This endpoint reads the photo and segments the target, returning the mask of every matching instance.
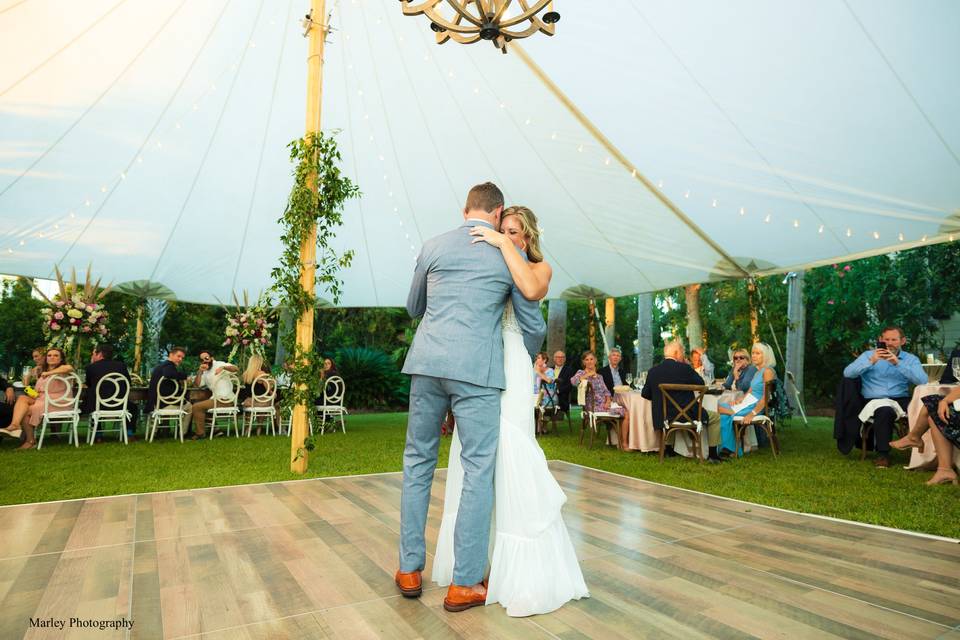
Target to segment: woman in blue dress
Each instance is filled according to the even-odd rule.
[[[733,405],[726,403],[720,404],[718,410],[721,423],[721,452],[725,451],[742,455],[742,449],[736,439],[733,417],[738,416],[743,417],[743,423],[749,425],[756,416],[762,414],[766,406],[765,385],[776,379],[776,373],[774,369],[776,362],[773,352],[770,346],[764,343],[755,343],[751,351],[751,360],[757,371],[751,381],[749,391],[741,401]]]

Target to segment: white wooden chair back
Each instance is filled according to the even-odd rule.
[[[177,380],[165,377],[161,377],[157,384],[157,401],[155,409],[172,408],[182,410],[186,395],[186,381],[182,380]],[[174,388],[172,392],[168,393],[163,392],[166,382],[173,384]],[[168,384],[166,388],[170,388]]]
[[[259,407],[272,406],[275,400],[277,391],[277,380],[265,373],[257,377],[251,386],[251,401],[252,407]],[[262,390],[262,394],[258,392],[258,388]]]
[[[321,415],[321,434],[325,433],[327,421],[327,417],[335,417],[339,416],[341,424],[341,429],[345,434],[345,428],[344,415],[348,413],[343,404],[345,396],[345,382],[341,376],[332,376],[325,381],[324,388],[323,404],[316,408]]]
[[[106,375],[98,381],[95,391],[95,411],[126,411],[126,407],[130,391],[130,382],[126,377],[119,373],[111,373]],[[112,385],[113,394],[106,395],[105,390],[109,390],[111,386],[104,385]]]
[[[81,380],[75,373],[51,375],[46,385],[46,389],[56,389],[62,385],[67,389],[63,394],[56,397],[45,390],[44,397],[44,414],[56,414],[64,412],[78,411],[80,398]]]
[[[224,407],[236,406],[239,393],[241,386],[238,376],[231,372],[225,371],[215,377],[212,392],[212,396],[215,401],[215,407],[219,408]],[[228,390],[225,380],[230,385]]]

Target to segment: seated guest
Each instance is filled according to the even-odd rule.
[[[192,404],[192,410],[194,434],[193,439],[203,438],[205,434],[205,413],[216,405],[215,397],[218,392],[222,395],[228,395],[232,390],[231,383],[227,380],[219,377],[223,372],[237,373],[239,368],[226,362],[214,360],[211,350],[203,350],[199,351],[200,365],[194,381],[195,386],[209,389],[212,393],[211,398]]]
[[[538,394],[542,388],[545,396],[555,400],[556,394],[555,374],[554,370],[547,367],[548,355],[544,352],[539,352],[536,357],[534,364],[534,394]]]
[[[563,350],[559,350],[554,353],[553,359],[554,363],[553,365],[554,377],[556,381],[557,401],[559,410],[569,415],[570,407],[570,395],[572,390],[572,386],[570,380],[576,372],[576,368],[573,365],[566,362],[567,358]]]
[[[946,363],[946,366],[940,379],[940,384],[956,384],[959,383],[953,373],[952,363],[957,359],[960,359],[960,348],[955,348],[951,353]]]
[[[11,424],[13,412],[13,407],[15,403],[15,393],[14,389],[4,377],[0,376],[0,392],[4,393],[0,401],[0,424],[6,425]]]
[[[87,390],[81,405],[81,413],[89,414],[96,410],[97,400],[97,385],[107,374],[118,373],[127,379],[129,389],[130,375],[126,366],[123,362],[114,359],[114,351],[112,345],[106,344],[100,344],[95,347],[91,356],[90,364],[85,368],[85,383]],[[109,397],[118,392],[112,383],[106,383],[101,391],[101,397]],[[132,401],[128,400],[127,408],[132,417],[136,415]],[[131,429],[135,430],[135,417],[127,421],[128,433]],[[124,389],[120,389],[121,395]]]
[[[321,379],[325,380],[331,377],[338,376],[339,374],[335,364],[332,358],[326,357],[323,361],[323,366],[321,375]]]
[[[755,417],[763,412],[766,407],[766,385],[776,379],[775,367],[776,363],[775,357],[770,346],[764,343],[755,343],[751,351],[752,363],[758,372],[752,377],[751,384],[745,397],[735,404],[721,403],[717,409],[720,414],[721,434],[721,450],[742,455],[742,450],[736,438],[733,417],[743,417],[743,424],[750,425]]]
[[[32,358],[35,364],[35,366],[29,369],[27,373],[24,374],[22,380],[24,387],[33,385],[39,378],[45,363],[45,357],[46,347],[38,347],[32,351]]]
[[[626,450],[629,423],[626,408],[619,406],[612,406],[613,398],[597,369],[597,357],[590,351],[585,351],[581,357],[582,368],[571,377],[570,382],[572,386],[577,386],[583,381],[589,381],[591,389],[593,410],[599,412],[607,412],[621,417],[620,426],[621,448]]]
[[[905,412],[909,403],[909,384],[926,384],[927,377],[918,358],[902,349],[906,341],[901,328],[890,326],[882,331],[877,348],[866,351],[844,369],[844,378],[860,378],[862,384],[861,391],[863,398],[868,402],[878,399],[888,399],[899,405]],[[876,453],[874,464],[879,468],[889,468],[890,441],[897,415],[893,407],[880,407],[873,413],[873,430]]]
[[[713,383],[714,369],[714,365],[709,359],[704,349],[700,348],[694,348],[691,352],[691,356],[690,363],[696,373],[702,377],[707,385]]]
[[[662,434],[665,420],[672,421],[676,419],[679,412],[668,400],[667,415],[663,414],[663,398],[660,388],[661,384],[675,384],[704,385],[704,380],[685,360],[684,348],[679,341],[672,341],[664,346],[664,360],[650,369],[647,374],[646,380],[641,392],[642,397],[650,401],[654,429]],[[717,448],[720,441],[720,436],[717,418],[704,410],[701,415],[701,421],[706,424],[708,436],[708,461],[714,463],[721,462]],[[694,399],[694,391],[676,391],[669,394],[682,408]],[[695,417],[695,409],[691,409],[689,413]],[[668,446],[669,452],[673,453],[672,447]]]
[[[172,381],[182,381],[188,379],[188,373],[179,371],[179,367],[185,356],[185,347],[174,346],[170,351],[167,358],[152,370],[148,388],[148,394],[144,410],[145,414],[152,412],[155,408],[162,409],[169,405],[158,406],[158,398],[161,392],[165,395],[173,394],[175,389]],[[192,406],[187,400],[183,407],[185,413],[181,425],[182,432],[186,431]],[[163,389],[158,389],[161,378],[168,378]]]
[[[745,394],[750,390],[750,385],[758,369],[750,361],[750,355],[746,349],[738,349],[733,352],[733,367],[731,371],[724,382],[723,387],[728,390],[735,390]]]
[[[626,377],[626,371],[621,367],[622,357],[622,353],[619,348],[613,347],[609,353],[609,364],[601,368],[599,372],[608,390],[612,394],[614,391],[614,387],[626,385],[625,379]]]
[[[958,484],[957,475],[953,468],[953,447],[960,447],[960,415],[953,406],[954,402],[960,398],[960,387],[955,387],[947,395],[933,394],[925,396],[921,399],[923,404],[915,426],[906,437],[891,442],[890,446],[899,449],[916,447],[923,451],[922,435],[929,427],[937,456],[937,470],[927,484],[934,485],[949,483]]]
[[[262,395],[266,394],[267,387],[262,378],[270,377],[271,371],[261,354],[252,354],[249,359],[247,366],[241,377],[242,385],[238,395],[238,400],[244,408],[253,406],[253,394]],[[265,401],[258,401],[258,407],[271,405]],[[258,423],[256,435],[261,435],[262,426]]]
[[[34,389],[39,393],[35,399],[26,394],[17,399],[13,409],[10,424],[5,428],[0,430],[0,434],[18,439],[24,436],[20,449],[30,449],[35,447],[35,428],[40,425],[45,408],[45,397],[49,394],[52,399],[59,399],[65,396],[69,390],[66,384],[61,381],[51,382],[51,377],[56,375],[73,373],[74,369],[71,365],[65,363],[65,356],[62,349],[56,347],[46,350],[44,357],[45,361]]]

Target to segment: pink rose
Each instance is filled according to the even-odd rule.
[[[89,303],[86,307],[86,310],[91,312],[95,309],[94,305],[90,304]]]
[[[55,331],[59,331],[62,327],[57,323],[51,323],[50,325],[50,329]]]
[[[58,307],[63,307],[64,305],[64,301],[60,300],[59,300],[55,302],[55,305]]]
[[[264,337],[265,338],[261,338],[261,343],[265,345],[268,344],[268,339]]]
[[[232,344],[232,340],[231,338],[227,338],[223,344],[223,346],[228,346]]]
[[[243,339],[242,342],[243,345],[248,345],[250,342],[250,340],[248,339]]]
[[[85,333],[89,333],[91,330],[89,326],[83,326],[81,330],[81,331]]]
[[[64,316],[63,312],[58,311],[52,315],[57,320],[62,320]]]
[[[844,265],[844,271],[849,272],[851,270],[851,266],[850,265],[846,265],[845,267]]]
[[[832,305],[834,304],[834,300],[830,299],[832,300],[828,300],[827,303],[828,305]]]

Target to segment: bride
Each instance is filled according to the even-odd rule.
[[[493,547],[486,604],[500,603],[510,616],[527,616],[556,610],[569,600],[589,596],[574,550],[561,515],[566,496],[548,469],[546,458],[535,438],[532,366],[509,301],[503,317],[504,360],[506,387],[501,396],[500,432],[495,475],[495,503]],[[545,297],[552,273],[540,250],[537,220],[530,208],[519,206],[506,208],[501,217],[501,233],[478,225],[471,230],[475,243],[484,241],[500,249],[514,281],[526,299],[537,300]],[[458,431],[454,429],[446,482],[444,508],[431,578],[442,587],[451,584],[454,562],[454,532],[463,478]],[[529,262],[519,252],[524,251]]]

